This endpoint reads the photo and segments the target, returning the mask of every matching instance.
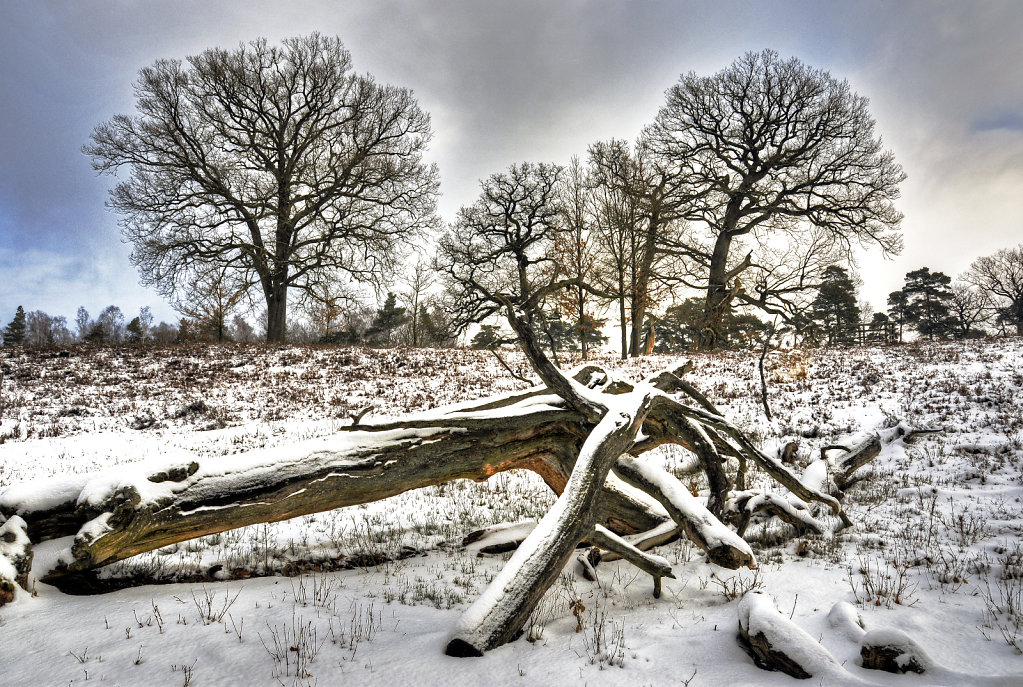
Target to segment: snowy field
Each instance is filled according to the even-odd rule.
[[[459,482],[408,493],[382,502],[196,539],[107,567],[102,574],[106,594],[68,596],[42,583],[0,611],[0,685],[454,685],[784,685],[796,679],[759,669],[735,640],[742,594],[757,591],[845,666],[812,684],[949,685],[972,684],[1023,685],[1023,339],[1002,340],[780,353],[767,360],[772,422],[764,420],[754,354],[697,355],[690,379],[770,453],[793,438],[801,442],[796,459],[805,466],[828,444],[849,443],[857,434],[905,425],[946,430],[888,444],[843,502],[856,527],[836,535],[792,538],[787,525],[768,520],[747,531],[760,565],[756,571],[718,569],[684,541],[655,550],[674,566],[661,599],[651,598],[649,577],[624,562],[600,564],[596,583],[569,566],[534,613],[523,637],[476,660],[443,656],[450,630],[511,554],[485,555],[460,543],[467,533],[488,525],[537,519],[555,499],[534,473],[501,473],[485,483]],[[372,403],[375,421],[522,387],[485,352],[229,346],[217,348],[1,350],[0,487],[189,452],[206,460],[327,434],[350,423],[349,414]],[[926,651],[931,662],[924,676],[881,673],[860,668],[858,613],[867,631],[902,630]],[[625,364],[610,357],[599,362],[635,379],[678,364],[676,359],[654,356]],[[686,459],[673,448],[657,455],[670,470]]]

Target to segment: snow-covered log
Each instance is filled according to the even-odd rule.
[[[673,521],[669,520],[650,530],[636,534],[622,537],[627,543],[638,550],[643,551],[672,542],[685,534],[684,530]],[[601,555],[601,561],[606,562],[618,560],[622,557],[613,551],[607,550]]]
[[[274,521],[377,500],[409,490],[463,478],[482,480],[504,470],[523,468],[537,472],[557,494],[563,490],[591,424],[544,386],[484,401],[443,408],[403,420],[355,426],[327,437],[216,459],[194,460],[190,457],[120,466],[116,470],[9,487],[0,494],[0,514],[22,516],[32,542],[70,538],[55,570],[40,571],[49,582],[166,545],[243,526]],[[660,393],[643,428],[646,438],[627,449],[635,455],[670,441],[690,448],[708,435],[678,411],[685,406]],[[664,523],[664,516],[650,500],[645,502],[610,481],[605,485],[599,522],[622,534],[649,531]],[[571,382],[587,396],[625,394],[634,386],[612,380],[604,371],[591,366],[579,371]],[[672,373],[655,378],[655,388],[675,390],[678,378]],[[722,450],[733,453],[740,449],[717,438]]]
[[[823,534],[825,527],[813,517],[803,503],[791,501],[777,494],[752,491],[743,492],[733,492],[728,504],[729,510],[737,522],[737,536],[744,536],[754,514],[761,514],[775,517],[795,527],[798,535],[809,533]]]
[[[864,439],[845,450],[843,454],[835,460],[833,474],[834,481],[839,490],[844,491],[850,486],[853,480],[853,473],[860,468],[870,462],[880,454],[882,447],[881,437],[877,433],[872,433]],[[827,447],[821,450],[823,455]]]
[[[375,501],[413,489],[464,478],[484,480],[501,471],[525,467],[539,473],[555,491],[562,492],[585,436],[586,428],[578,413],[558,407],[558,397],[537,395],[497,411],[464,411],[448,409],[396,422],[367,425],[286,446],[201,461],[186,459],[121,466],[114,470],[39,483],[13,485],[0,493],[0,513],[23,517],[32,542],[68,537],[68,545],[56,569],[42,573],[49,582],[173,543],[252,524],[275,521]],[[619,489],[605,492],[598,520],[618,532],[646,531],[663,522],[663,515]]]
[[[924,650],[911,638],[901,630],[893,629],[867,631],[861,639],[860,657],[864,668],[884,671],[892,673],[905,673],[910,672],[921,674],[926,673],[933,663]]]
[[[567,377],[550,364],[534,364],[544,384],[494,398],[451,406],[394,421],[357,424],[329,436],[233,456],[195,460],[191,456],[121,466],[111,471],[7,488],[0,492],[0,514],[21,533],[16,539],[27,553],[34,541],[60,540],[48,553],[48,570],[36,570],[42,580],[73,588],[79,576],[108,563],[174,543],[235,528],[375,501],[410,490],[460,479],[485,480],[499,472],[514,469],[532,469],[560,496],[552,509],[530,533],[500,575],[464,616],[446,649],[452,655],[478,655],[511,639],[519,632],[535,605],[584,540],[625,559],[651,575],[658,594],[661,578],[673,575],[667,561],[642,550],[683,533],[708,553],[712,562],[732,568],[755,563],[748,545],[717,518],[731,488],[722,466],[727,456],[758,464],[800,498],[823,502],[840,512],[837,500],[801,483],[787,468],[763,453],[681,377],[686,367],[661,374],[641,384],[618,379],[591,365]],[[691,450],[707,477],[712,493],[705,504],[693,497],[675,477],[634,457],[669,442]],[[617,535],[637,535],[633,542]]]
[[[761,667],[772,670],[778,670],[800,679],[843,675],[845,671],[831,653],[805,631],[778,611],[773,601],[766,595],[752,591],[744,596],[738,605],[739,633],[740,639]]]
[[[623,456],[612,466],[617,475],[628,483],[646,492],[658,500],[694,544],[707,553],[711,562],[733,570],[743,566],[754,566],[754,556],[748,544],[737,534],[718,520],[698,499],[690,494],[684,485],[660,467],[630,456]]]
[[[0,517],[0,606],[13,600],[18,587],[27,588],[29,574],[33,557],[31,542],[26,532],[26,525],[23,519],[16,515],[9,518]]]
[[[826,446],[821,449],[822,460],[826,460],[826,452],[835,449],[841,449],[843,453],[831,459],[832,473],[835,485],[841,492],[847,490],[858,478],[853,473],[873,461],[881,452],[884,446],[898,440],[908,441],[921,434],[942,432],[944,428],[916,428],[900,423],[889,430],[871,433],[849,446]]]
[[[675,578],[671,566],[665,558],[656,555],[646,553],[616,534],[599,525],[597,525],[589,537],[590,542],[600,548],[613,553],[629,562],[650,575],[654,580],[654,597],[659,599],[661,592],[661,577]]]
[[[595,530],[597,513],[597,498],[613,463],[630,448],[651,406],[653,395],[636,391],[617,399],[586,439],[564,491],[483,593],[464,613],[446,647],[446,654],[460,657],[481,656],[484,652],[510,641],[522,628],[536,604],[568,563],[578,544]]]

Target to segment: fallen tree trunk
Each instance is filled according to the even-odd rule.
[[[870,462],[880,454],[883,445],[878,434],[871,434],[866,439],[847,449],[845,453],[836,461],[833,475],[836,486],[842,491],[846,490],[853,480],[853,473],[860,468]],[[821,449],[822,456],[828,448],[846,448],[844,447],[826,447]]]
[[[200,463],[189,459],[122,467],[112,471],[37,484],[13,485],[0,493],[0,514],[22,516],[32,543],[72,536],[56,568],[42,573],[41,580],[55,583],[79,573],[170,544],[249,525],[275,521],[375,501],[407,491],[459,479],[485,480],[503,470],[528,469],[538,473],[557,494],[563,491],[590,426],[579,412],[565,408],[563,400],[542,387],[476,403],[440,409],[428,414],[394,422],[356,426],[327,437]],[[653,501],[641,501],[610,480],[604,485],[598,521],[621,535],[652,530],[666,520]],[[631,453],[643,452],[670,441],[689,447],[684,438],[694,433],[676,414],[680,405],[661,397],[644,428],[659,438],[630,447]],[[632,385],[614,384],[602,370],[588,366],[575,375],[595,391],[615,394]],[[745,564],[743,555],[733,555],[736,565]],[[679,425],[682,436],[669,435]],[[717,562],[727,564],[728,556],[721,556]]]
[[[877,458],[884,446],[900,439],[908,442],[918,435],[943,432],[943,428],[913,428],[900,423],[893,428],[884,432],[884,436],[880,433],[872,433],[849,447],[836,445],[821,447],[822,460],[827,461],[827,452],[831,450],[841,450],[845,452],[835,458],[831,469],[836,487],[843,493],[859,479],[854,473]]]
[[[484,480],[504,470],[525,468],[538,473],[558,492],[562,491],[586,433],[581,418],[572,411],[551,407],[558,397],[536,395],[500,414],[448,412],[436,416],[363,427],[285,447],[261,450],[217,460],[123,467],[110,472],[61,481],[44,490],[33,484],[12,486],[0,494],[0,512],[23,517],[33,543],[69,536],[74,538],[59,567],[43,574],[43,581],[52,581],[174,543],[248,525],[275,521],[380,500],[406,491],[460,479]],[[598,518],[618,532],[640,532],[662,523],[663,515],[619,490],[608,489]]]
[[[745,595],[738,604],[739,636],[741,642],[759,666],[768,670],[778,670],[798,679],[835,677],[847,675],[833,655],[819,644],[815,639],[778,611],[773,601],[763,594],[753,592]]]
[[[122,466],[112,471],[38,484],[8,486],[0,495],[0,513],[26,534],[22,553],[31,555],[31,543],[59,539],[53,569],[37,571],[41,579],[68,588],[94,568],[170,544],[231,529],[375,501],[407,491],[459,479],[485,480],[503,470],[534,470],[560,496],[554,508],[525,541],[506,568],[464,617],[447,650],[454,655],[477,655],[513,638],[581,541],[588,541],[650,573],[659,594],[661,578],[673,576],[668,562],[640,550],[684,533],[717,564],[731,568],[756,565],[749,546],[717,518],[731,488],[724,471],[724,457],[735,457],[758,465],[800,498],[825,503],[844,517],[836,499],[801,483],[788,468],[762,452],[680,376],[686,368],[664,373],[640,385],[613,379],[604,371],[590,365],[568,378],[550,364],[535,366],[545,384],[525,391],[440,409],[402,420],[352,426],[333,435],[286,446],[204,461],[185,459]],[[693,451],[711,486],[706,506],[690,495],[674,476],[633,458],[669,442]],[[639,534],[633,544],[615,534]],[[693,408],[671,394],[696,400]]]
[[[596,500],[611,466],[630,446],[651,406],[652,398],[643,394],[630,407],[607,411],[581,448],[579,458],[563,493],[484,592],[463,615],[445,650],[448,655],[461,657],[476,656],[511,640],[525,623],[535,605],[559,575],[580,542],[594,531],[597,515]]]

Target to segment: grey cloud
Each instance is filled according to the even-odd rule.
[[[139,68],[161,57],[184,57],[214,45],[231,46],[263,35],[273,40],[314,31],[340,35],[353,54],[356,68],[386,82],[412,88],[433,119],[436,134],[430,155],[441,166],[444,218],[475,197],[478,179],[522,159],[564,162],[593,141],[610,137],[634,138],[663,101],[663,92],[684,72],[712,73],[743,52],[771,47],[828,70],[871,99],[879,129],[910,175],[905,191],[907,255],[893,266],[868,255],[863,263],[874,302],[901,283],[903,260],[911,269],[934,259],[933,268],[953,272],[979,252],[960,241],[961,222],[972,212],[985,232],[983,246],[1016,243],[1023,214],[1020,201],[999,191],[980,203],[985,187],[1001,189],[1018,177],[1023,151],[1023,43],[1017,37],[1023,22],[1023,3],[1013,2],[583,2],[407,2],[366,0],[346,2],[17,2],[0,4],[0,91],[3,95],[0,146],[0,250],[35,250],[59,263],[73,256],[86,280],[45,272],[47,280],[70,284],[87,299],[91,292],[157,301],[157,296],[136,286],[113,216],[102,208],[111,179],[95,177],[79,150],[96,124],[132,108],[131,85]],[[0,291],[0,314],[16,305],[58,311],[52,286],[26,286]],[[950,246],[948,256],[934,254],[942,244]],[[0,266],[6,275],[12,267],[5,257]]]

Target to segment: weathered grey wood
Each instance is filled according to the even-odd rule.
[[[817,678],[823,680],[828,677],[844,678],[849,676],[832,654],[815,639],[778,611],[773,602],[764,595],[757,592],[748,592],[740,601],[738,607],[739,639],[760,667],[770,670],[778,670],[798,679]]]
[[[73,547],[74,563],[45,575],[46,580],[90,569],[169,544],[248,525],[282,520],[332,509],[375,501],[410,490],[463,478],[483,480],[504,470],[524,468],[537,472],[559,493],[564,486],[584,437],[580,417],[572,411],[548,410],[489,419],[445,418],[444,423],[410,421],[369,426],[340,433],[348,444],[364,444],[372,448],[347,450],[328,458],[320,444],[312,442],[308,454],[247,477],[234,474],[190,477],[182,490],[156,503],[140,505],[139,493],[131,487],[117,492],[103,503],[81,507],[72,500],[44,512],[22,512],[34,541],[77,534]],[[608,492],[599,518],[625,533],[656,527],[661,518],[619,492]],[[105,517],[109,530],[95,536],[82,529],[86,524]],[[387,432],[394,438],[382,444],[379,437]]]
[[[821,448],[822,458],[829,450],[844,450],[843,454],[834,460],[834,481],[839,490],[844,491],[854,484],[859,478],[853,474],[858,470],[873,461],[880,453],[884,445],[900,439],[910,441],[917,435],[943,432],[944,428],[910,428],[900,423],[883,437],[878,433],[873,433],[862,440],[851,446],[834,445]]]
[[[696,513],[680,508],[673,499],[656,485],[650,482],[642,472],[634,466],[630,460],[620,459],[612,466],[615,473],[626,482],[656,498],[692,542],[707,554],[711,562],[730,569],[736,569],[744,566],[751,567],[755,561],[749,551],[723,541],[708,542],[708,533],[710,528],[722,525],[708,509],[702,513]]]
[[[845,454],[836,461],[833,475],[836,486],[844,492],[851,484],[853,480],[853,473],[857,470],[873,460],[880,454],[882,447],[881,438],[876,434],[871,434],[870,436],[853,446],[848,448]]]
[[[887,630],[867,632],[861,639],[860,654],[863,668],[901,674],[910,672],[921,674],[928,672],[931,661],[925,652],[907,635],[900,630],[888,629]]]
[[[797,535],[801,536],[809,532],[816,534],[823,534],[824,530],[823,526],[806,511],[801,511],[782,497],[776,494],[751,492],[734,494],[732,502],[737,518],[737,532],[738,536],[744,536],[753,515],[760,513],[777,518],[795,527]],[[755,497],[756,503],[751,507],[750,503]]]
[[[187,461],[153,470],[152,474],[116,481],[105,498],[81,499],[79,495],[96,489],[67,489],[63,498],[35,502],[11,497],[12,489],[0,494],[0,514],[24,516],[32,542],[73,535],[70,561],[42,575],[42,580],[73,585],[75,576],[126,557],[185,540],[240,527],[380,500],[409,490],[465,478],[483,481],[504,470],[528,469],[538,473],[559,496],[557,510],[571,510],[577,517],[562,518],[544,546],[533,548],[532,573],[515,579],[512,600],[500,614],[485,616],[485,628],[451,640],[450,652],[479,653],[509,640],[521,627],[533,606],[558,574],[580,540],[594,535],[610,553],[622,555],[654,577],[655,593],[671,567],[639,550],[684,533],[709,552],[712,560],[729,568],[752,564],[752,555],[734,546],[709,545],[691,512],[668,508],[680,527],[671,526],[653,504],[671,502],[655,485],[643,485],[651,500],[631,495],[607,472],[620,455],[636,455],[666,443],[678,443],[696,454],[712,485],[711,505],[721,503],[731,487],[724,476],[722,456],[737,456],[760,462],[765,459],[742,433],[716,413],[684,405],[666,394],[686,390],[675,373],[656,376],[645,393],[591,365],[567,380],[554,366],[537,365],[545,385],[400,421],[351,426],[329,437],[242,457],[240,470],[217,470],[216,461]],[[633,417],[606,436],[591,450],[583,446],[600,438],[597,428],[621,414],[622,393],[642,398]],[[609,533],[593,535],[599,523],[618,533],[657,532],[633,547]],[[634,441],[641,425],[645,439]],[[803,487],[810,499],[820,495]]]
[[[778,460],[767,455],[753,444],[749,438],[723,417],[706,411],[689,407],[672,400],[673,407],[664,411],[666,413],[674,412],[715,429],[734,441],[737,447],[770,476],[788,489],[800,499],[807,502],[815,501],[826,505],[846,523],[851,524],[843,510],[839,501],[831,496],[805,486],[787,466],[781,464]]]
[[[658,556],[654,556],[646,553],[612,532],[598,525],[588,538],[597,547],[614,553],[619,557],[629,562],[652,577],[654,581],[653,597],[659,598],[661,594],[661,578],[666,577],[675,579],[671,566],[666,560]],[[598,556],[598,560],[604,560],[602,556]]]
[[[647,551],[655,547],[670,543],[684,535],[684,529],[673,521],[669,520],[650,530],[636,534],[623,537],[630,545],[641,551]],[[605,551],[601,557],[601,562],[609,562],[621,559],[619,555],[612,551]]]
[[[593,532],[598,513],[597,500],[611,466],[631,445],[651,407],[652,397],[647,393],[638,398],[633,409],[607,411],[585,442],[565,489],[556,502],[482,595],[465,613],[445,650],[448,655],[461,657],[478,656],[511,640],[522,628],[534,607],[571,558],[579,542]]]

